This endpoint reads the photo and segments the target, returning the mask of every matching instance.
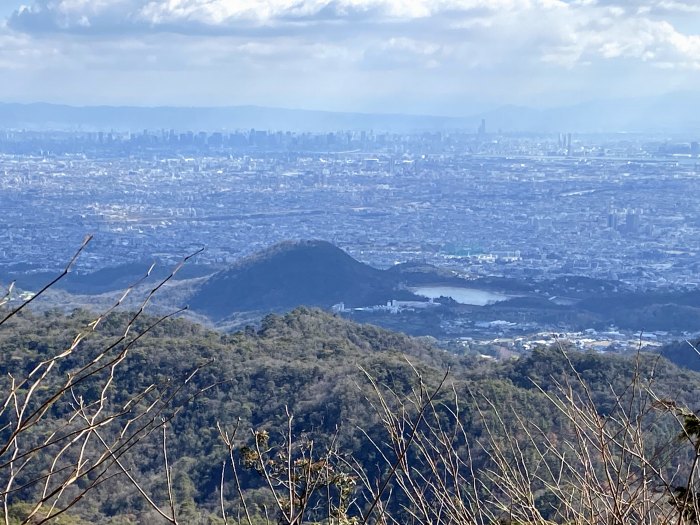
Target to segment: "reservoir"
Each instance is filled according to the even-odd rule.
[[[436,299],[439,297],[448,297],[461,304],[482,306],[506,300],[510,298],[509,296],[494,292],[476,289],[459,287],[445,286],[422,286],[420,287],[411,288],[411,291],[417,295],[429,298]]]

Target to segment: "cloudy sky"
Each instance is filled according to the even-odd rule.
[[[0,101],[42,101],[74,104],[193,105],[197,106],[254,104],[298,108],[467,115],[477,110],[509,104],[545,107],[605,98],[645,96],[700,89],[700,0],[23,0],[0,0]]]

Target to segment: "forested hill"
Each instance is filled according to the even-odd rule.
[[[615,408],[612,392],[622,391],[635,375],[635,359],[620,356],[570,353],[566,358],[559,349],[542,349],[521,360],[500,364],[455,357],[420,340],[371,326],[356,324],[314,309],[298,308],[285,315],[268,315],[258,329],[251,328],[232,334],[217,333],[183,320],[138,318],[127,341],[147,329],[117,366],[113,385],[106,390],[108,408],[116,409],[153,384],[156,391],[176,391],[164,413],[175,416],[169,425],[168,452],[174,474],[174,490],[186,523],[215,523],[222,461],[228,456],[216,426],[239,429],[241,443],[250,439],[250,429],[266,429],[273,440],[283,435],[287,426],[287,412],[294,414],[292,429],[295,435],[313,434],[318,443],[328,442],[337,432],[337,445],[344,454],[377,475],[381,458],[371,441],[384,442],[381,420],[370,404],[376,397],[363,370],[402,398],[419,386],[419,374],[427,389],[435,388],[449,367],[448,383],[437,398],[442,404],[456,395],[464,402],[461,424],[468,439],[483,440],[488,422],[503,421],[514,426],[520,413],[550,436],[562,435],[565,419],[544,395],[574,377],[571,366],[589,383],[591,395],[604,413]],[[10,376],[23,377],[38,362],[64,350],[94,317],[84,310],[71,313],[22,314],[0,327],[0,364],[3,392],[8,393]],[[116,524],[153,522],[153,513],[131,484],[115,473],[120,482],[99,484],[70,514],[94,523],[117,517]],[[46,385],[46,392],[65,380],[65,373],[89,362],[122,335],[130,314],[113,314],[98,325],[96,332],[88,335],[69,356],[61,360],[55,381]],[[700,374],[677,368],[668,362],[658,363],[656,356],[640,356],[645,375],[654,367],[654,390],[690,406],[700,398]],[[161,443],[157,432],[146,437],[121,460],[150,492],[164,497]],[[78,398],[88,403],[99,397],[101,390],[87,383],[52,407],[48,421],[59,421],[71,412]],[[242,481],[256,503],[271,503],[261,495],[253,474],[243,473]],[[42,457],[25,468],[23,480],[38,476],[46,460]],[[658,427],[659,440],[664,443],[676,430]],[[478,467],[488,460],[475,448],[473,460]],[[16,496],[31,499],[35,488],[29,487]],[[126,348],[120,342],[103,359]],[[489,400],[477,412],[472,405],[478,400]],[[199,372],[187,380],[194,368],[201,365]]]
[[[216,425],[229,429],[239,426],[242,443],[250,437],[250,429],[266,428],[275,436],[284,430],[287,410],[294,415],[294,432],[313,431],[329,437],[341,427],[344,447],[362,449],[351,444],[356,425],[372,426],[372,412],[365,401],[367,382],[360,367],[401,391],[407,391],[414,375],[409,360],[424,374],[426,380],[434,383],[448,365],[458,371],[465,367],[455,358],[433,347],[430,343],[368,325],[359,325],[314,309],[299,308],[283,316],[271,315],[264,318],[260,327],[226,335],[183,320],[169,319],[158,323],[156,318],[142,317],[132,326],[128,341],[148,329],[148,333],[130,348],[126,359],[119,364],[108,398],[108,405],[117,412],[131,397],[153,385],[167,396],[174,387],[183,386],[165,410],[167,414],[181,410],[172,422],[169,449],[181,497],[205,514],[217,512],[216,494],[222,462],[227,455]],[[0,327],[0,382],[5,396],[9,390],[9,375],[24,377],[36,364],[64,351],[95,317],[93,313],[78,310],[69,316],[56,312],[18,315]],[[129,483],[105,483],[93,491],[91,500],[76,512],[92,523],[105,523],[108,516],[122,516],[120,523],[144,523],[159,522]],[[75,370],[89,362],[104,349],[117,342],[133,314],[113,314],[99,324],[96,331],[81,341],[74,353],[62,360],[48,391],[64,382],[67,370]],[[148,489],[158,490],[162,483],[162,457],[157,432],[125,460]],[[76,400],[71,394],[57,404],[50,415],[57,423],[70,412]],[[85,403],[94,402],[101,390],[91,383],[74,393],[85,397]],[[39,474],[42,461],[36,461],[24,471],[28,479]],[[102,360],[115,356],[129,343],[119,343]],[[198,365],[203,368],[185,384],[186,379]],[[193,518],[182,523],[198,523]]]
[[[267,311],[292,308],[301,305],[327,307],[344,301],[348,306],[367,306],[384,303],[392,299],[419,299],[407,291],[399,288],[399,277],[393,273],[377,269],[356,260],[340,249],[328,242],[315,240],[303,241],[289,241],[280,243],[240,261],[230,268],[214,275],[206,281],[190,300],[192,308],[215,319],[221,319],[236,311],[255,310]]]
[[[251,328],[231,334],[221,334],[185,320],[166,320],[153,328],[130,349],[129,357],[119,370],[119,386],[125,390],[136,391],[150,381],[185,377],[196,365],[212,360],[212,366],[205,366],[197,378],[203,384],[226,382],[216,390],[221,397],[220,415],[225,419],[235,420],[240,417],[254,425],[262,424],[274,413],[283,413],[285,404],[294,409],[300,404],[324,407],[323,412],[331,415],[330,428],[344,415],[328,408],[327,399],[340,390],[359,391],[354,384],[361,377],[358,366],[373,371],[401,370],[408,382],[409,359],[431,378],[450,366],[458,373],[468,367],[460,359],[434,347],[430,342],[369,325],[361,325],[315,309],[300,307],[284,315],[267,315],[258,329]],[[24,371],[31,363],[55,354],[68,347],[76,334],[92,320],[93,314],[86,311],[77,311],[67,317],[55,312],[39,316],[25,314],[0,328],[0,356],[3,370],[8,371],[14,367]],[[116,314],[101,322],[97,332],[84,339],[68,365],[80,363],[102,348],[108,346],[120,336],[129,318],[129,314]],[[141,332],[154,319],[141,317],[130,331]],[[323,419],[318,413],[310,417]]]
[[[662,356],[679,366],[696,371],[700,371],[700,339],[693,339],[695,340],[680,341],[663,346],[659,352]]]

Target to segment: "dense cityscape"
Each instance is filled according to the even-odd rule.
[[[318,238],[331,241],[362,261],[383,268],[405,261],[420,261],[455,270],[466,277],[493,276],[533,279],[570,274],[622,281],[635,288],[692,287],[697,285],[700,218],[694,202],[698,168],[698,142],[636,136],[511,136],[486,133],[484,122],[477,133],[418,133],[411,135],[364,132],[308,134],[260,132],[216,133],[170,132],[115,133],[62,133],[7,131],[0,134],[0,188],[2,200],[0,251],[3,263],[48,271],[63,267],[86,233],[95,233],[95,242],[77,268],[81,273],[136,260],[175,261],[201,245],[207,248],[197,261],[221,267],[279,240]]]

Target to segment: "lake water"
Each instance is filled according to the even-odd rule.
[[[511,297],[503,294],[476,289],[468,288],[445,286],[423,286],[421,287],[411,288],[411,291],[417,295],[428,298],[436,299],[442,296],[451,298],[461,304],[482,306],[506,300]]]

